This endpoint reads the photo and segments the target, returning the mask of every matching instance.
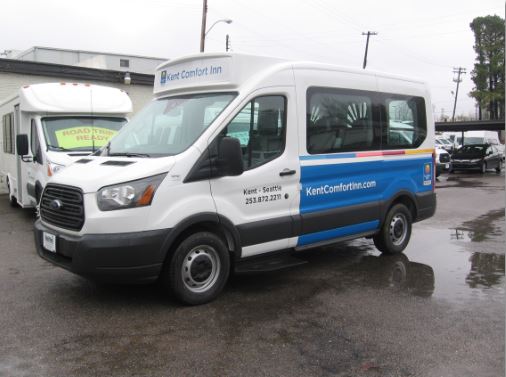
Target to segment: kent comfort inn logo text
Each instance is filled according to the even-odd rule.
[[[310,186],[305,188],[306,196],[314,196],[345,192],[358,190],[365,189],[376,188],[376,180],[371,181],[357,182],[341,183],[337,185],[322,185],[318,187],[312,187]]]

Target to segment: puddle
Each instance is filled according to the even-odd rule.
[[[482,298],[503,300],[505,291],[505,262],[504,249],[504,242],[485,242],[490,238],[499,234],[483,236],[477,231],[453,229],[445,230],[419,227],[415,225],[413,234],[410,243],[405,251],[410,260],[429,265],[433,269],[435,280],[433,297],[440,298],[456,303],[465,303],[469,300]],[[476,252],[475,242],[483,248]]]

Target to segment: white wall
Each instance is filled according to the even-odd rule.
[[[148,74],[154,74],[156,67],[165,61],[165,59],[161,59],[137,56],[132,56],[116,54],[105,54],[81,51],[75,51],[57,50],[41,48],[35,48],[17,56],[16,59],[27,61],[45,62],[48,63],[79,66],[111,70],[125,71]],[[129,60],[129,67],[120,67],[120,59]],[[98,62],[101,65],[97,66]]]

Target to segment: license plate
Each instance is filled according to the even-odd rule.
[[[47,250],[51,252],[56,253],[56,235],[51,234],[49,233],[43,232],[43,247]]]
[[[449,165],[447,162],[445,165],[445,169],[449,169]]]

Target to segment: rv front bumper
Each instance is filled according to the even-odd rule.
[[[103,282],[120,283],[148,283],[157,279],[160,273],[166,253],[164,251],[163,244],[171,230],[160,230],[131,233],[105,234],[92,234],[80,236],[72,236],[55,231],[47,227],[38,219],[35,223],[35,241],[38,255],[47,261],[84,277]],[[55,251],[51,251],[45,248],[43,239],[44,234],[55,237]]]

